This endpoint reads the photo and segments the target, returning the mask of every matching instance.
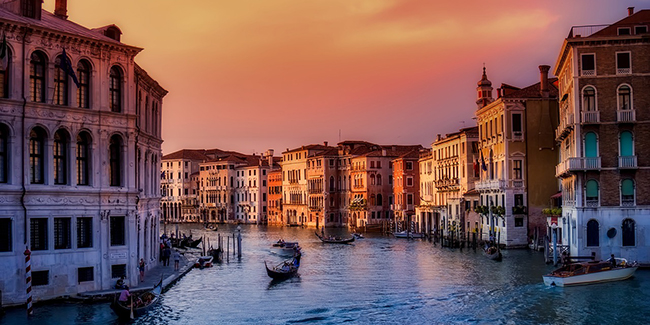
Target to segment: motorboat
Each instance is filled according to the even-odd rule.
[[[544,284],[550,286],[562,286],[582,285],[614,281],[618,281],[627,279],[633,276],[638,267],[638,263],[629,263],[625,258],[616,258],[615,263],[610,260],[606,261],[593,261],[573,263],[568,263],[548,274],[543,276]]]

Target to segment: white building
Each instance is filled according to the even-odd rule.
[[[41,9],[41,1],[5,0],[0,3],[0,25],[8,44],[8,65],[0,74],[2,82],[0,89],[0,288],[4,305],[25,303],[25,248],[31,249],[33,297],[35,301],[88,291],[112,288],[119,276],[126,275],[128,284],[137,285],[137,262],[142,257],[150,268],[157,264],[160,211],[159,198],[162,99],[168,93],[133,61],[142,49],[121,43],[119,27],[111,25],[91,30],[67,20],[65,1],[57,1],[54,15]],[[78,84],[65,71],[74,71]]]

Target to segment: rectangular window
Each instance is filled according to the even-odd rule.
[[[514,160],[513,163],[513,175],[514,179],[519,180],[521,180],[523,176],[522,169],[522,160]]]
[[[48,232],[47,226],[48,220],[47,218],[30,218],[30,243],[32,251],[41,250],[48,250],[48,240],[47,236]]]
[[[515,194],[514,196],[514,200],[515,206],[522,206],[524,205],[523,194]]]
[[[413,186],[413,178],[411,177],[407,177],[407,186]]]
[[[413,194],[407,194],[407,204],[412,205],[413,203]]]
[[[87,248],[93,246],[92,218],[86,217],[77,218],[77,248]]]
[[[586,76],[590,76],[595,75],[595,54],[582,54],[581,57],[581,75]]]
[[[114,278],[119,278],[123,276],[126,277],[126,265],[124,264],[120,264],[116,265],[111,265],[111,278],[116,279]]]
[[[93,267],[84,267],[82,268],[78,268],[78,283],[92,281],[94,281],[94,271]]]
[[[0,252],[12,252],[12,220],[9,218],[0,218]]]
[[[635,34],[645,34],[649,31],[648,30],[647,26],[635,26]]]
[[[631,63],[630,52],[620,52],[616,54],[617,74],[627,74],[631,73]]]
[[[54,218],[54,249],[71,249],[71,218]]]
[[[522,125],[521,114],[517,113],[513,113],[515,114],[512,114],[512,130],[515,134],[516,135],[520,135],[522,131]]]
[[[125,245],[125,217],[121,216],[115,217],[110,217],[110,240],[111,246],[116,246]]]
[[[49,283],[49,272],[50,271],[47,270],[43,271],[33,271],[32,274],[32,286],[41,286],[48,285]]]
[[[618,35],[629,35],[631,34],[631,30],[630,27],[620,27],[617,29]]]
[[[406,170],[413,170],[413,162],[409,161],[407,161],[406,164]]]
[[[515,227],[523,227],[524,223],[524,219],[521,217],[517,217],[519,218],[515,218]]]

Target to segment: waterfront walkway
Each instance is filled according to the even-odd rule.
[[[174,262],[172,258],[168,266],[163,266],[162,262],[158,265],[146,271],[144,281],[134,286],[130,285],[130,292],[138,292],[151,290],[162,278],[163,282],[163,290],[165,290],[192,269],[196,260],[201,254],[198,249],[176,249],[181,253],[180,266],[178,271],[174,271]],[[115,289],[82,292],[77,297],[83,300],[103,300],[112,299],[116,294],[121,292],[121,290]]]

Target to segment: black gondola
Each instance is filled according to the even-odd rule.
[[[346,244],[351,243],[355,241],[355,237],[354,236],[350,238],[346,239],[337,238],[329,237],[325,237],[316,232],[315,231],[315,235],[324,243],[344,244]]]
[[[144,314],[152,308],[159,300],[162,289],[162,277],[160,281],[152,290],[137,295],[132,293],[130,302],[137,302],[132,308],[130,305],[124,305],[118,302],[119,294],[116,295],[113,302],[110,306],[118,317],[122,319],[134,319]],[[140,301],[142,305],[137,305],[138,301]]]
[[[267,275],[275,280],[282,280],[287,279],[296,275],[300,266],[300,262],[301,254],[297,253],[293,259],[285,261],[276,266],[272,268],[269,268],[265,260],[265,263],[264,261],[267,272]]]
[[[192,248],[197,248],[198,246],[202,241],[202,237],[200,237],[200,238],[196,240],[192,240],[190,239],[186,246]]]

